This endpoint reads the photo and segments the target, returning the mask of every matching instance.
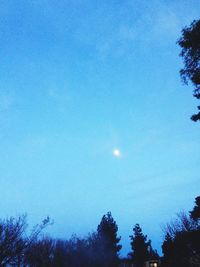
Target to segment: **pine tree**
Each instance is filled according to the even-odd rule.
[[[111,212],[108,212],[107,214],[103,216],[100,223],[97,228],[97,233],[98,237],[99,245],[102,261],[104,262],[104,266],[108,266],[110,267],[115,266],[118,260],[118,254],[122,246],[118,244],[121,238],[122,237],[117,237],[118,227],[111,214]]]
[[[137,267],[143,267],[144,263],[144,262],[148,260],[150,256],[150,251],[152,250],[151,245],[151,241],[149,240],[147,240],[147,236],[142,233],[142,230],[139,224],[136,224],[134,228],[133,227],[133,232],[134,234],[130,236],[131,242],[131,244],[132,252],[128,254],[132,257],[133,261]]]
[[[166,232],[165,239],[162,245],[163,259],[163,263],[167,266],[173,266],[174,254],[174,243],[173,239],[168,232],[167,234]]]

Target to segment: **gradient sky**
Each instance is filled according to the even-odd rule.
[[[182,60],[178,55],[180,50],[176,43],[184,26],[199,18],[200,0],[123,0],[101,0],[97,1],[87,0],[0,0],[0,181],[0,217],[13,216],[27,211],[30,225],[40,222],[47,215],[54,219],[55,224],[47,230],[51,235],[59,237],[69,237],[74,233],[83,236],[96,228],[103,214],[110,210],[117,222],[122,240],[124,256],[129,250],[129,236],[135,223],[140,223],[144,233],[153,240],[153,246],[159,250],[162,239],[161,225],[170,220],[179,210],[191,210],[195,197],[199,195],[200,151],[200,126],[189,119],[196,110],[197,102],[192,96],[192,87],[183,86],[179,76]],[[116,147],[122,152],[120,157],[113,156],[113,151]]]

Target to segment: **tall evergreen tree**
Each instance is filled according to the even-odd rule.
[[[163,255],[163,260],[164,266],[169,266],[169,267],[173,265],[174,253],[174,244],[173,239],[170,235],[169,233],[166,233],[164,242],[163,242],[162,246],[162,250],[164,257]]]
[[[121,237],[117,237],[118,227],[110,212],[107,213],[107,214],[103,216],[100,223],[97,228],[97,233],[99,245],[99,248],[102,260],[104,263],[103,267],[104,266],[113,267],[111,266],[116,266],[116,264],[118,260],[118,254],[120,250],[122,247],[119,243]]]
[[[133,261],[137,267],[143,267],[145,261],[147,261],[150,257],[150,251],[152,250],[151,245],[151,241],[149,240],[147,240],[147,236],[142,233],[142,230],[139,224],[136,224],[134,228],[133,229],[133,235],[130,236],[131,242],[131,244],[132,252],[128,254],[132,257]]]

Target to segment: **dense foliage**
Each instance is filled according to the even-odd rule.
[[[112,266],[116,266],[116,265],[118,261],[118,253],[120,250],[122,246],[118,244],[121,238],[122,237],[117,237],[118,227],[111,214],[111,212],[108,212],[107,214],[103,216],[101,221],[97,228],[97,232],[99,244],[101,244],[101,250],[100,248],[102,263],[102,265],[111,267]]]
[[[193,96],[200,100],[200,20],[196,20],[192,22],[190,26],[183,29],[181,38],[178,41],[178,43],[182,49],[180,55],[183,59],[184,63],[184,67],[180,72],[181,76],[183,80],[186,84],[190,81],[191,81],[194,87],[194,92]],[[200,111],[191,117],[191,119],[195,121],[200,120]],[[200,110],[200,105],[198,108]]]
[[[136,267],[143,267],[145,262],[145,261],[158,258],[158,256],[157,252],[153,250],[151,244],[151,240],[149,240],[147,239],[147,235],[142,234],[142,230],[139,224],[136,224],[134,228],[133,229],[133,235],[130,235],[132,252],[129,253],[129,257],[130,255],[132,259],[135,264]]]
[[[65,239],[61,240],[57,239],[53,239],[42,235],[42,230],[51,223],[49,218],[45,219],[41,224],[35,226],[29,235],[27,233],[27,227],[26,216],[20,216],[17,218],[12,218],[0,221],[0,266],[4,267],[8,266],[27,267],[112,267],[117,265],[119,261],[118,254],[122,246],[118,244],[120,240],[117,236],[118,227],[110,212],[103,216],[101,221],[97,228],[97,232],[90,234],[84,238],[80,238],[76,236],[72,236],[69,240]]]
[[[199,201],[200,197],[196,197],[196,205],[193,209],[188,215],[184,213],[180,213],[176,219],[172,221],[166,226],[165,231],[165,239],[162,246],[163,254],[164,255],[163,259],[163,263],[164,267],[200,267],[200,230],[199,217],[200,219],[199,212]]]
[[[44,235],[42,232],[45,227],[52,223],[49,218],[45,219],[42,223],[35,226],[32,230],[27,233],[27,221],[25,215],[0,221],[0,266],[5,267],[11,266],[20,267],[112,267],[119,266],[121,261],[119,254],[122,246],[119,243],[121,238],[118,235],[118,227],[110,212],[109,212],[102,217],[96,232],[89,234],[85,238],[81,238],[74,235],[69,239],[53,239]],[[165,237],[162,246],[163,255],[162,260],[162,267],[200,267],[200,195],[195,200],[195,204],[192,210],[187,214],[182,212],[178,214],[176,219],[167,224],[164,229]],[[143,234],[142,229],[138,223],[133,227],[133,233],[130,237],[131,241],[131,251],[128,255],[128,258],[121,260],[129,264],[134,263],[134,267],[144,267],[145,261],[159,259],[157,252],[152,248],[150,240]]]

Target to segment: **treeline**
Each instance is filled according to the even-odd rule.
[[[165,239],[162,245],[163,256],[162,263],[163,261],[163,266],[168,267],[200,267],[200,195],[195,200],[195,205],[192,211],[187,214],[183,212],[179,213],[176,219],[167,224],[164,229],[165,235]]]
[[[35,267],[117,267],[121,260],[119,254],[122,247],[120,244],[121,237],[118,237],[118,228],[117,224],[113,218],[111,212],[109,212],[103,216],[98,226],[96,231],[83,238],[78,237],[74,235],[69,239],[53,239],[42,234],[43,229],[53,222],[47,217],[40,225],[36,225],[31,232],[27,235],[27,220],[26,216],[21,216],[0,221],[0,266]],[[147,240],[147,236],[143,235],[142,230],[137,223],[133,229],[133,235],[130,236],[132,250],[127,257],[130,259],[134,259],[134,262],[139,266],[146,260],[152,257],[158,257],[157,252],[153,250],[150,240]]]
[[[42,230],[50,224],[52,223],[50,218],[45,219],[40,225],[36,225],[31,232],[27,235],[27,220],[26,216],[20,216],[17,218],[10,218],[6,220],[2,220],[0,223],[0,266],[12,266],[23,267],[27,266],[32,267],[96,267],[116,266],[118,264],[119,256],[119,252],[122,246],[119,243],[120,239],[117,235],[118,227],[109,211],[107,214],[103,216],[101,221],[97,228],[96,232],[90,234],[84,238],[80,238],[76,236],[72,236],[69,240],[65,239],[55,239],[48,237],[42,235]]]
[[[44,235],[42,230],[52,223],[48,216],[41,224],[37,225],[28,233],[27,228],[27,218],[25,215],[0,221],[0,266],[4,267],[8,266],[27,267],[117,267],[122,260],[119,254],[122,247],[120,244],[121,237],[118,236],[118,227],[110,212],[109,212],[102,217],[96,231],[83,238],[78,237],[74,235],[69,239],[54,239]],[[152,248],[151,241],[142,232],[140,225],[136,224],[133,229],[133,233],[130,237],[131,251],[127,256],[126,261],[132,263],[137,267],[143,267],[146,260],[160,259],[162,266],[167,267],[200,267],[200,197],[196,197],[194,209],[188,213],[180,213],[175,220],[167,224],[164,229],[165,237],[162,247],[163,256],[159,257],[158,253]]]

